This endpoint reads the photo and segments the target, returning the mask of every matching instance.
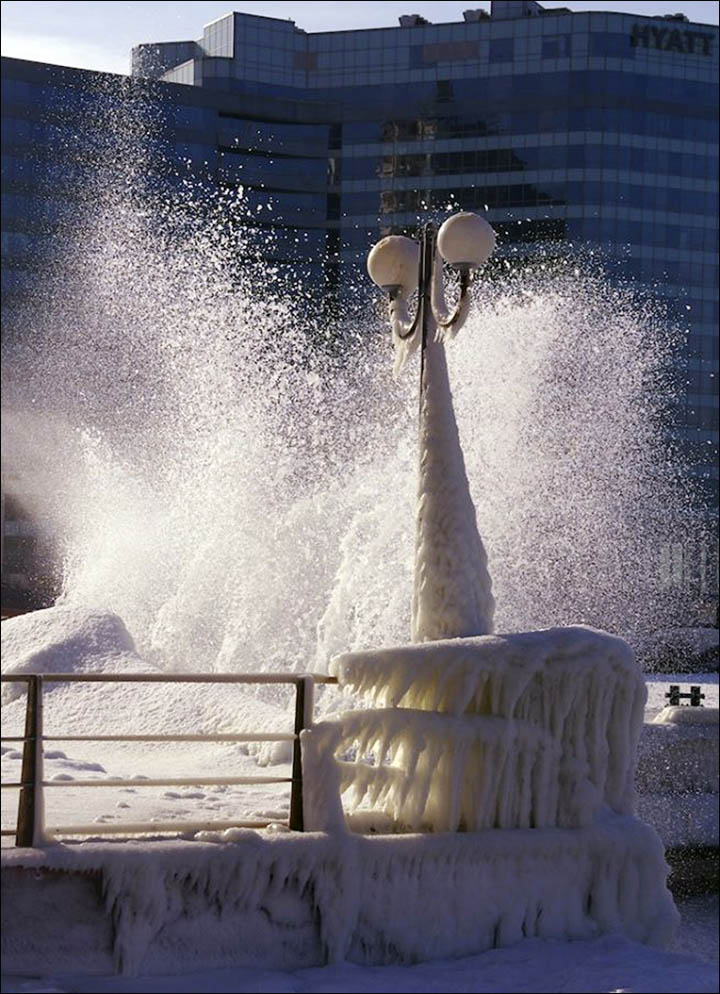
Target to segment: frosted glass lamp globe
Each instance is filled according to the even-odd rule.
[[[461,212],[447,219],[439,229],[437,241],[438,249],[444,260],[451,265],[460,268],[478,268],[488,260],[494,249],[496,238],[494,230],[486,220],[478,215],[470,212]]]
[[[418,286],[419,245],[411,239],[404,236],[392,235],[382,239],[373,247],[368,256],[367,267],[371,279],[382,289],[399,291],[403,296],[407,296]]]

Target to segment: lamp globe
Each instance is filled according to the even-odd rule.
[[[387,291],[393,290],[398,291],[404,296],[408,296],[418,285],[419,246],[414,240],[404,236],[392,235],[382,239],[373,247],[368,256],[367,267],[370,277],[378,286]]]
[[[437,241],[438,249],[444,260],[451,265],[460,268],[478,268],[488,260],[494,249],[496,240],[495,232],[489,223],[479,215],[469,212],[460,212],[447,219],[439,229]]]

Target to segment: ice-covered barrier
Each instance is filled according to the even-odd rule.
[[[608,813],[585,829],[492,830],[473,834],[367,837],[348,834],[267,834],[233,830],[197,841],[58,845],[43,851],[19,850],[3,854],[6,919],[3,924],[3,964],[8,973],[33,973],[39,960],[48,972],[171,973],[240,964],[289,969],[338,961],[383,965],[466,955],[532,938],[581,939],[615,931],[641,942],[663,945],[678,921],[661,873],[662,847],[656,835],[634,819]],[[69,912],[78,923],[75,931],[65,928]]]
[[[373,756],[377,764],[341,762],[342,787],[350,790],[351,808],[359,807],[364,801],[390,815],[394,821],[415,831],[430,827],[434,831],[478,830],[484,828],[544,827],[559,824],[558,744],[542,729],[523,722],[492,717],[454,716],[411,710],[353,711],[343,716],[341,746],[352,747],[357,757]]]
[[[359,694],[370,705],[318,724],[303,735],[306,825],[337,835],[346,822],[354,828],[425,832],[424,841],[394,848],[388,839],[374,851],[384,855],[370,873],[363,867],[358,925],[350,946],[350,958],[358,956],[358,930],[370,962],[377,962],[378,950],[404,950],[423,959],[432,954],[421,928],[412,942],[397,923],[411,923],[413,910],[432,901],[434,921],[458,937],[469,935],[483,948],[507,945],[547,929],[563,939],[578,938],[586,927],[650,941],[670,935],[677,917],[666,883],[667,869],[659,836],[633,816],[636,754],[647,691],[632,651],[623,640],[584,626],[536,632],[451,639],[338,656],[331,665],[342,689]],[[400,854],[410,853],[418,845],[408,876]],[[443,948],[461,954],[450,935],[442,935]],[[370,838],[358,842],[358,853],[371,854]],[[392,909],[378,928],[377,906]],[[420,855],[436,852],[440,865]],[[371,914],[366,905],[371,897],[377,905]]]
[[[343,689],[359,691],[371,707],[318,723],[302,734],[306,834],[233,831],[185,841],[56,845],[42,851],[16,851],[3,854],[3,885],[8,888],[3,938],[6,970],[30,972],[40,956],[50,972],[89,971],[158,972],[236,964],[293,968],[340,960],[379,965],[466,955],[533,937],[575,940],[615,931],[642,942],[664,943],[678,919],[667,889],[662,846],[655,833],[631,816],[634,755],[645,695],[644,682],[624,642],[587,628],[513,635],[472,637],[340,657],[334,665]],[[238,719],[238,700],[222,696],[167,699],[163,713],[177,730]],[[81,665],[99,666],[105,654],[134,656],[119,624],[81,619],[98,648]],[[374,822],[406,833],[367,837],[349,831],[343,798],[356,828],[363,809],[371,809]],[[95,721],[128,718],[132,701],[108,695]],[[57,613],[62,654],[79,619]],[[32,636],[52,656],[53,632]],[[88,697],[79,711],[85,724],[96,699]],[[83,929],[66,930],[69,909]],[[62,687],[47,697],[62,706]],[[49,612],[31,623],[46,625],[54,616]],[[250,699],[254,717],[260,702]]]
[[[331,664],[341,686],[361,695],[376,707],[349,713],[339,720],[338,754],[342,754],[341,776],[349,811],[368,805],[378,807],[404,828],[443,831],[582,825],[590,824],[603,805],[624,814],[633,812],[635,759],[646,697],[646,686],[629,645],[619,638],[580,625],[537,632],[452,639],[342,655]]]

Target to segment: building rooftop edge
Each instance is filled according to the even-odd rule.
[[[409,31],[414,27],[403,27],[399,24],[393,24],[370,27],[348,28],[315,31],[298,27],[296,22],[288,18],[279,18],[237,10],[231,10],[224,15],[208,23],[212,24],[231,15],[231,14],[254,20],[271,21],[275,23],[294,25],[297,30],[310,35],[323,34],[334,34],[384,30]],[[567,7],[544,8],[543,19],[554,16],[584,16],[615,15],[640,20],[656,21],[663,20],[673,24],[672,16],[659,14],[654,15],[628,11],[608,10],[572,10]],[[458,19],[431,21],[416,25],[417,28],[442,27],[453,25],[464,25],[468,23],[462,17]],[[680,24],[686,23],[704,27],[718,29],[719,25],[709,22],[689,20],[673,22]],[[489,17],[478,23],[506,21],[525,23],[526,18],[496,18]],[[475,9],[470,5],[465,9]],[[412,8],[412,1],[407,7]]]
[[[313,37],[317,36],[365,33],[380,31],[397,31],[405,32],[425,28],[469,25],[465,20],[453,20],[428,22],[411,27],[404,27],[398,24],[394,24],[370,27],[348,28],[315,31],[299,27],[295,21],[289,18],[279,18],[237,10],[230,10],[225,14],[216,18],[204,25],[204,29],[231,16],[237,16],[251,20],[266,21],[293,27],[298,33]],[[607,10],[577,11],[563,8],[544,8],[543,19],[551,17],[586,16],[593,18],[600,16],[613,15],[644,21],[664,21],[669,24],[683,24],[718,31],[720,26],[712,23],[689,20],[685,21],[674,21],[670,15],[652,15],[626,11]],[[526,19],[521,17],[513,18],[495,18],[489,17],[474,23],[524,23]],[[137,48],[158,45],[181,44],[190,42],[173,39],[168,41],[143,42],[133,47],[133,51]]]

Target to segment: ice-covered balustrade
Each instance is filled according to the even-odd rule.
[[[395,708],[390,710],[360,711],[321,723],[304,733],[306,826],[330,839],[342,838],[346,822],[340,799],[343,786],[347,806],[355,812],[350,823],[372,829],[372,816],[359,823],[356,799],[406,825],[416,814],[437,833],[388,836],[383,818],[374,818],[380,836],[346,835],[345,861],[360,855],[362,869],[356,891],[360,909],[347,958],[367,962],[416,961],[439,955],[459,955],[461,949],[490,949],[539,935],[566,940],[612,932],[653,944],[664,945],[674,932],[678,917],[665,883],[667,871],[658,834],[634,817],[601,807],[583,827],[527,827],[530,807],[543,811],[550,754],[557,756],[557,747],[533,764],[531,747],[553,739],[539,726],[506,719]],[[351,742],[370,742],[385,735],[379,750],[396,737],[395,763],[375,764],[332,759]],[[505,755],[499,755],[497,738],[486,751],[468,742],[467,724],[474,719],[504,738]],[[487,815],[486,825],[507,825],[460,833],[443,831],[462,818],[463,804]],[[431,904],[436,914],[417,913]],[[456,762],[460,761],[463,775],[458,777]]]
[[[462,829],[544,827],[558,824],[558,751],[555,741],[541,729],[524,723],[489,717],[457,717],[418,711],[379,710],[369,712],[351,712],[343,717],[341,748],[351,748],[359,758],[373,755],[374,765],[363,762],[341,762],[342,788],[348,789],[351,808],[360,807],[366,799],[373,808],[382,810],[396,822],[414,830],[455,831]]]
[[[341,655],[331,664],[341,686],[364,697],[375,708],[344,714],[336,752],[344,757],[340,769],[349,812],[367,805],[390,816],[396,824],[414,830],[445,831],[558,826],[573,827],[590,824],[603,805],[625,815],[633,811],[635,758],[646,696],[645,684],[631,649],[623,640],[586,627],[578,626],[537,632],[447,640]]]
[[[8,973],[33,975],[40,959],[51,973],[173,973],[248,963],[271,969],[294,969],[344,960],[365,965],[410,964],[443,957],[464,956],[529,938],[587,939],[606,932],[619,932],[636,941],[662,945],[672,933],[678,918],[657,868],[662,862],[662,845],[655,834],[633,818],[611,816],[581,830],[490,831],[477,834],[370,837],[331,834],[255,833],[235,829],[194,841],[155,842],[150,845],[113,843],[58,846],[5,853],[9,906],[13,909],[3,930],[3,965]],[[67,931],[68,907],[72,908],[79,926]]]
[[[407,920],[407,909],[432,901],[441,923],[446,917],[459,932],[470,929],[476,948],[502,946],[542,933],[567,940],[610,931],[661,945],[672,935],[678,916],[665,883],[667,871],[658,835],[633,816],[636,747],[642,727],[646,687],[632,650],[623,640],[591,628],[576,626],[517,634],[460,638],[340,655],[330,665],[342,690],[361,696],[364,706],[319,724],[303,734],[306,826],[336,836],[349,824],[354,830],[424,834],[382,840],[390,852],[393,841],[407,840],[408,848],[437,845],[441,866],[430,868],[418,851],[411,873],[411,898],[395,874],[398,864],[379,865],[362,878],[361,901],[381,899],[383,908],[396,903],[389,920]],[[438,871],[425,897],[418,879]],[[383,927],[381,943],[388,943],[393,927]],[[373,948],[377,935],[366,938],[365,948]],[[400,935],[394,948],[407,948]],[[366,925],[372,916],[368,911],[360,919]],[[447,910],[440,903],[452,892]]]

